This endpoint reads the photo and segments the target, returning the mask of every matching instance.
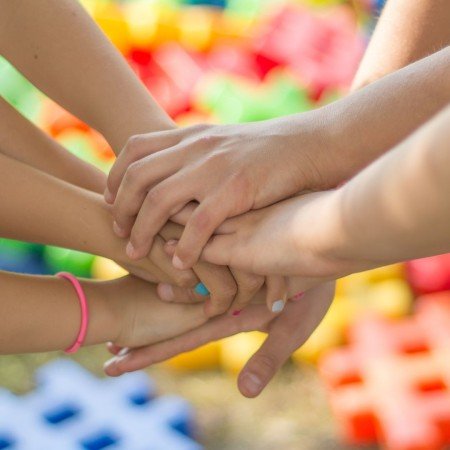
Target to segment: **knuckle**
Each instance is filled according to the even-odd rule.
[[[132,135],[127,141],[125,146],[125,150],[128,154],[133,155],[139,152],[142,145],[143,137],[140,135]]]
[[[193,228],[194,228],[200,232],[204,232],[208,230],[209,230],[212,225],[213,221],[212,215],[208,209],[202,209],[202,210],[195,214],[196,215],[192,218],[192,222]]]
[[[239,286],[240,290],[247,293],[253,293],[259,291],[259,290],[262,286],[264,282],[264,280],[257,277],[252,277],[247,280],[241,284]]]
[[[219,143],[220,141],[220,136],[212,134],[205,132],[207,133],[202,134],[197,140],[197,143],[201,145],[208,146],[215,145]]]
[[[224,302],[234,298],[236,295],[238,290],[237,286],[229,285],[221,289],[220,293],[221,294],[217,295],[218,299],[224,301]]]
[[[165,194],[163,189],[159,187],[154,187],[154,188],[150,190],[147,194],[146,198],[146,202],[151,204],[154,205],[163,205],[165,197]]]
[[[278,364],[276,357],[273,355],[269,354],[265,353],[267,354],[260,354],[255,357],[255,363],[264,374],[272,373],[277,370]]]
[[[130,164],[126,170],[124,177],[124,184],[127,186],[132,186],[138,184],[141,174],[141,165],[139,161]]]
[[[184,288],[191,288],[195,286],[196,282],[196,280],[194,276],[188,272],[178,272],[174,277],[175,281],[179,287]]]

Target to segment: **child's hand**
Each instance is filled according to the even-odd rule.
[[[130,350],[126,355],[117,356],[109,361],[105,366],[105,372],[111,376],[117,376],[130,371],[138,370],[170,358],[180,353],[189,351],[207,343],[242,332],[257,330],[267,332],[268,336],[261,348],[253,355],[239,375],[238,383],[241,393],[248,397],[255,397],[260,394],[276,373],[296,349],[303,345],[321,321],[330,306],[334,292],[334,284],[327,283],[306,293],[300,300],[290,301],[281,315],[274,317],[264,305],[252,305],[244,310],[240,316],[235,318],[225,315],[210,320],[201,326],[175,338],[142,348]],[[119,347],[110,346],[110,351],[116,354],[120,351]],[[259,300],[264,299],[265,293],[261,292]],[[296,290],[294,280],[289,280]]]
[[[113,212],[116,222],[116,228],[122,236],[130,236],[129,256],[138,259],[148,254],[157,233],[172,215],[178,212],[191,200],[196,200],[201,204],[188,222],[173,259],[174,265],[179,268],[190,268],[197,261],[202,249],[214,231],[226,218],[235,216],[254,208],[260,208],[309,188],[321,188],[334,185],[340,176],[338,170],[319,170],[325,135],[326,126],[317,134],[315,113],[304,114],[300,123],[281,119],[257,123],[222,126],[198,126],[137,136],[131,139],[116,161],[108,177],[108,188],[105,194],[106,201],[114,204]]]
[[[250,212],[238,217],[230,219],[220,226],[205,248],[201,259],[214,264],[225,265],[252,273],[263,275],[289,275],[302,277],[304,281],[303,290],[306,290],[324,281],[337,278],[351,271],[350,262],[334,257],[334,249],[338,248],[344,234],[338,191],[328,191],[319,193],[308,194],[290,199],[260,210]],[[182,223],[187,220],[181,213],[173,219]]]
[[[127,276],[113,281],[100,283],[98,288],[108,303],[115,318],[115,333],[114,344],[123,347],[137,347],[161,341],[178,335],[197,327],[207,321],[201,305],[171,304],[160,301],[157,297],[154,285],[131,276]]]

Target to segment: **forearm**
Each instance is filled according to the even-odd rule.
[[[335,240],[337,244],[336,257],[346,260],[366,262],[373,266],[449,252],[450,207],[448,201],[448,195],[450,191],[450,149],[448,145],[450,138],[450,108],[448,107],[395,149],[371,165],[342,188],[337,191],[334,204],[337,212],[336,226],[341,227],[341,232],[335,235],[344,238]]]
[[[25,118],[4,100],[0,97],[0,115],[2,119],[0,123],[0,153],[1,153],[67,182],[94,192],[103,193],[106,185],[106,176],[103,172],[72,154]]]
[[[323,175],[324,179],[318,182],[319,187],[329,187],[335,185],[352,176],[380,155],[396,145],[450,102],[450,46],[438,52],[385,77],[342,99],[310,113],[314,124],[313,129],[322,140],[322,144],[316,150],[313,156],[318,163],[317,171]],[[304,131],[304,119],[298,115],[298,134]]]
[[[0,236],[8,238],[36,242],[64,247],[92,253],[115,259],[124,260],[125,256],[124,242],[115,236],[111,228],[111,220],[110,215],[100,195],[88,191],[62,181],[13,159],[0,154],[0,178],[1,182],[0,197],[0,203],[2,207],[2,214],[0,218]]]
[[[385,7],[353,83],[353,89],[358,89],[382,77],[435,52],[450,44],[450,2],[446,0],[390,0]]]
[[[30,276],[0,272],[0,282],[2,286],[2,297],[0,303],[0,316],[3,320],[0,335],[0,353],[5,354],[59,350],[67,348],[74,342],[79,330],[81,318],[80,307],[74,288],[68,281],[54,277]],[[115,315],[95,282],[86,281],[82,282],[88,301],[90,316],[85,345],[91,345],[114,340],[118,334],[118,330]]]
[[[117,154],[131,135],[173,127],[173,122],[155,102],[121,56],[88,15],[86,11],[74,0],[45,0],[37,2],[1,0],[0,5],[0,52],[41,90],[67,109],[103,134]]]

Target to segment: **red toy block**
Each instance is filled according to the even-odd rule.
[[[450,290],[450,254],[445,254],[443,255],[435,256],[411,261],[406,264],[406,271],[407,277],[414,291],[418,294],[424,294],[443,291],[444,290]]]
[[[385,450],[440,450],[450,443],[450,291],[422,296],[418,301],[415,316],[397,321],[379,318],[368,318],[354,325],[350,330],[348,347],[333,351],[322,359],[319,366],[321,376],[328,388],[332,408],[338,420],[343,437],[348,442],[355,445],[380,443]]]
[[[305,9],[292,5],[288,5],[279,11],[258,33],[254,43],[257,59],[263,69],[269,70],[276,65],[288,66],[298,78],[314,92],[320,92],[331,89],[344,89],[349,86],[363,54],[365,43],[357,28],[350,9],[343,7],[334,8],[327,16],[316,15]]]

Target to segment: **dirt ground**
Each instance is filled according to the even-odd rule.
[[[208,450],[360,450],[353,447],[343,446],[338,440],[332,417],[328,408],[324,391],[313,367],[306,366],[301,368],[291,366],[285,368],[258,399],[249,400],[241,396],[237,390],[235,380],[230,376],[218,371],[187,374],[175,373],[162,367],[157,367],[147,370],[156,382],[160,393],[180,394],[191,402],[197,410],[198,438]],[[23,393],[33,388],[33,373],[36,367],[60,355],[53,353],[46,354],[0,357],[0,387],[5,387],[17,393]],[[102,347],[81,350],[75,359],[93,372],[101,375],[103,362],[108,358]]]

